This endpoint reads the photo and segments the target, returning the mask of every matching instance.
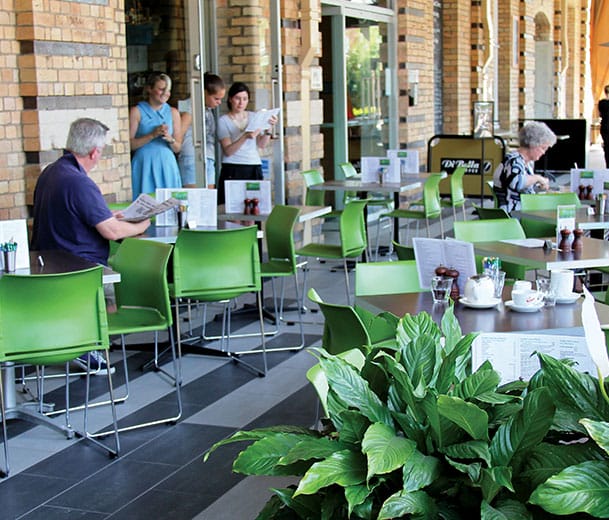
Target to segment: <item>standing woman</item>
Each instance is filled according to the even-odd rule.
[[[224,180],[262,180],[261,160],[258,149],[267,145],[270,139],[270,131],[263,132],[259,129],[246,132],[251,112],[246,110],[250,96],[250,91],[246,84],[241,82],[236,82],[229,88],[227,102],[229,112],[218,120],[217,137],[222,147],[223,157],[220,177],[218,183],[218,203],[223,204],[225,200]],[[269,118],[269,124],[273,125],[278,121],[274,115]]]
[[[148,77],[144,90],[144,100],[130,110],[130,144],[133,155],[131,164],[132,168],[132,191],[134,200],[141,193],[152,193],[158,188],[178,188],[182,187],[176,154],[181,150],[181,141],[176,137],[181,135],[181,126],[179,112],[167,103],[171,93],[171,79],[165,73],[153,73]]]

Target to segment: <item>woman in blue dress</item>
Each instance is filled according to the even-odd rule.
[[[130,110],[130,144],[133,155],[131,164],[132,170],[132,187],[133,199],[137,198],[140,193],[150,193],[155,192],[156,188],[181,188],[182,184],[176,154],[181,150],[181,142],[175,137],[181,135],[180,126],[180,116],[178,111],[167,103],[171,93],[171,79],[164,73],[153,73],[148,77],[144,90],[144,100]]]

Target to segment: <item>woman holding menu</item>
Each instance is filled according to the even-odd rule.
[[[255,129],[247,128],[252,112],[247,111],[250,95],[249,89],[245,83],[235,82],[228,91],[227,104],[230,112],[219,118],[217,129],[217,137],[222,147],[223,155],[220,177],[218,183],[218,201],[221,205],[225,201],[224,181],[229,180],[262,180],[261,160],[258,149],[267,145],[270,139],[270,131],[263,131],[259,128]],[[271,115],[268,122],[271,126],[278,122],[275,116]]]

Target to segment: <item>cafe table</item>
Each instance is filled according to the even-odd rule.
[[[609,229],[609,214],[598,214],[589,211],[589,207],[576,207],[575,222],[576,227],[585,231],[589,231],[596,238],[602,238],[604,234],[605,230]],[[549,210],[523,211],[521,210],[512,214],[516,217],[523,217],[535,220],[551,223],[556,223],[557,215],[556,210]]]
[[[499,257],[501,260],[526,265],[531,269],[551,270],[556,269],[585,269],[609,266],[609,241],[587,237],[582,237],[583,249],[566,252],[556,248],[548,249],[543,248],[544,239],[511,240],[479,242],[473,243],[475,255]],[[523,244],[537,244],[534,248]]]
[[[478,309],[467,307],[459,301],[454,303],[454,313],[461,327],[463,333],[478,332],[515,332],[534,331],[569,328],[582,326],[581,317],[582,304],[584,300],[583,295],[573,303],[567,304],[557,304],[552,307],[543,307],[535,312],[517,312],[509,309],[504,303],[510,299],[511,287],[505,287],[501,303],[494,307],[486,309]],[[413,315],[425,311],[439,324],[446,309],[446,304],[434,304],[430,290],[424,292],[356,297],[356,304],[375,313],[388,310],[399,317],[409,314]],[[609,306],[599,302],[594,302],[601,325],[609,325]]]

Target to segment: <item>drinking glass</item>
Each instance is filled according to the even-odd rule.
[[[506,274],[505,271],[499,271],[501,270],[495,272],[493,279],[495,286],[495,290],[494,294],[495,298],[501,298],[505,282],[505,278]]]
[[[431,290],[434,304],[437,303],[446,303],[449,298],[452,285],[452,279],[439,276],[434,276],[431,280]]]

